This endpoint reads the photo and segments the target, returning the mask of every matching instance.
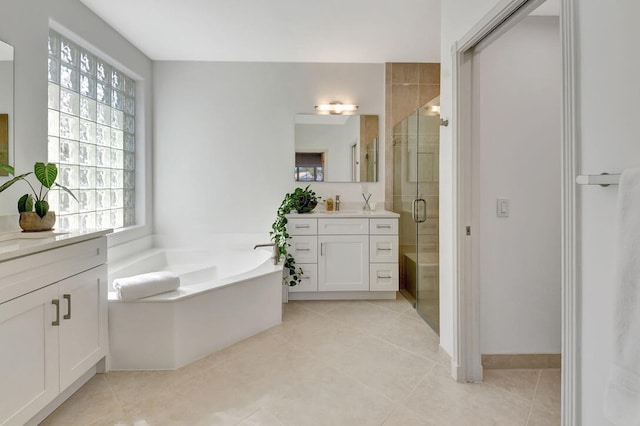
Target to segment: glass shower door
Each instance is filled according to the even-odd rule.
[[[413,303],[418,313],[435,331],[439,333],[439,224],[438,220],[439,198],[439,101],[437,97],[394,126],[394,211],[400,214],[400,286],[402,294]]]
[[[439,98],[436,99],[417,110],[416,164],[416,195],[414,213],[414,217],[417,246],[416,279],[416,309],[419,315],[433,328],[435,332],[439,334],[439,129],[440,120],[439,111]]]

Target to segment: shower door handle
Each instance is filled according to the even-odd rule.
[[[422,223],[426,221],[426,212],[427,206],[426,202],[427,201],[422,198],[418,198],[413,200],[413,204],[412,217],[415,223]],[[420,215],[419,206],[420,203],[424,204],[423,205],[423,215]]]

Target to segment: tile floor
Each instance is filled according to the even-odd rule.
[[[98,374],[44,421],[45,425],[259,425],[386,425],[502,425],[560,425],[560,370],[487,370],[484,384],[459,384],[452,381],[438,354],[438,338],[417,315],[406,300],[399,295],[396,301],[324,301],[292,302],[284,306],[283,324],[175,371],[117,372]]]

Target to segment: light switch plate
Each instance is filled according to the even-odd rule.
[[[507,198],[497,198],[496,209],[496,213],[497,217],[509,217],[510,210],[509,199]]]

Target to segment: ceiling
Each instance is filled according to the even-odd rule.
[[[440,0],[179,0],[80,0],[89,8],[153,60],[255,61],[260,62],[331,62],[362,63],[406,62],[440,62]]]

